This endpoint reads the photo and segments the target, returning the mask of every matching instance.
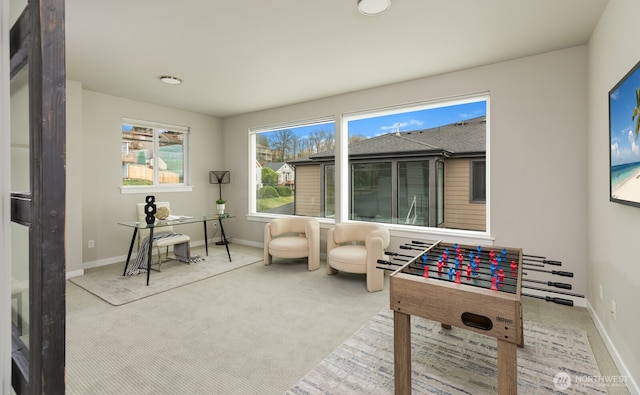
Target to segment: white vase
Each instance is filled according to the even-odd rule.
[[[219,215],[224,214],[225,208],[225,204],[217,204],[217,211]]]

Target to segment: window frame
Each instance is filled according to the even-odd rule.
[[[282,130],[299,128],[333,123],[334,129],[334,133],[337,134],[337,125],[333,116],[326,116],[312,119],[249,128],[248,132],[249,148],[249,183],[248,188],[249,192],[248,199],[248,217],[261,218],[273,218],[283,216],[290,216],[290,214],[279,214],[257,211],[257,204],[258,180],[261,180],[261,176],[257,172],[258,150],[257,135],[264,133],[276,132]],[[320,189],[324,192],[324,166],[321,167],[321,184]],[[326,210],[323,199],[320,207],[323,212]],[[320,220],[327,219],[331,220],[332,217],[316,217]]]
[[[191,183],[191,131],[188,126],[184,126],[144,120],[134,118],[124,117],[121,120],[121,128],[120,133],[122,133],[122,125],[126,124],[129,125],[153,129],[153,156],[154,164],[153,168],[154,178],[152,185],[122,185],[122,177],[120,188],[122,194],[151,193],[174,192],[189,192],[193,190]],[[179,183],[166,183],[162,184],[158,183],[158,173],[157,158],[160,156],[155,154],[160,150],[159,139],[160,131],[168,131],[182,134],[184,136],[182,144],[183,148],[183,181]],[[122,136],[121,139],[121,151],[124,152],[124,146]]]
[[[435,171],[433,196],[430,203],[435,205],[435,226],[418,226],[399,223],[384,223],[395,236],[440,238],[445,237],[455,237],[472,242],[491,242],[490,177],[490,93],[486,91],[462,95],[358,111],[335,114],[335,155],[333,163],[334,169],[335,191],[334,216],[326,216],[326,183],[325,164],[321,164],[321,175],[322,209],[323,217],[316,217],[323,223],[336,223],[351,222],[350,216],[351,166],[352,162],[349,158],[348,137],[348,122],[354,120],[457,105],[476,102],[484,102],[486,123],[485,140],[485,202],[485,230],[469,230],[441,227],[445,220],[444,202],[446,198],[444,188],[438,181],[439,167],[446,168],[445,163],[438,160],[433,161],[429,160],[429,165],[434,164]],[[257,213],[255,209],[255,187],[251,181],[251,191],[248,206],[248,219],[269,219],[280,216],[279,214]],[[310,124],[319,120],[315,119],[310,121],[285,123],[274,126],[249,128],[250,135],[269,130],[276,130]],[[255,136],[250,141],[250,159],[252,163],[256,161]],[[255,179],[255,165],[250,165],[250,180]],[[441,197],[443,202],[437,201]]]
[[[469,199],[470,203],[486,204],[487,184],[486,180],[487,176],[487,171],[486,160],[476,159],[478,160],[470,160],[469,164],[470,166],[470,173],[469,171],[470,179],[469,181],[470,187],[469,191],[470,193]],[[485,178],[484,176],[485,194],[484,198],[476,196],[475,189],[476,180],[475,173],[477,168],[480,163],[484,165]]]

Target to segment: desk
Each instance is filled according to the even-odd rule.
[[[148,229],[150,241],[153,237],[154,229],[169,226],[175,226],[203,222],[204,235],[206,255],[208,256],[208,247],[207,222],[217,220],[220,226],[222,236],[230,262],[231,258],[227,240],[223,225],[223,219],[235,218],[236,217],[228,214],[208,214],[203,216],[185,217],[179,219],[167,221],[157,221],[153,224],[147,224],[143,222],[135,221],[117,222],[120,225],[133,228],[133,233],[123,275],[124,276],[128,267],[137,235],[138,229]],[[147,285],[149,284],[150,270],[152,260],[153,244],[151,241],[148,249],[147,272]]]

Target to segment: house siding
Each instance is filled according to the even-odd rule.
[[[311,166],[296,166],[295,187],[295,202],[296,206],[295,211],[295,215],[321,217],[321,184],[321,167],[316,164]]]
[[[445,165],[445,228],[482,231],[486,231],[486,203],[470,203],[470,183],[471,185],[470,163],[469,159],[448,159]]]

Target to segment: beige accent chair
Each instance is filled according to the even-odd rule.
[[[308,270],[313,271],[318,269],[320,264],[320,238],[319,221],[313,218],[303,217],[285,217],[274,219],[265,225],[264,234],[264,265],[270,265],[272,261],[272,257],[287,258],[308,258]]]
[[[158,271],[161,270],[162,257],[161,256],[161,248],[166,248],[166,260],[169,260],[169,247],[178,244],[189,243],[189,247],[187,249],[188,258],[190,258],[190,237],[187,235],[181,234],[177,234],[173,236],[159,239],[153,242],[153,247],[157,248],[158,258]],[[139,203],[136,205],[137,221],[142,223],[146,223],[145,203]],[[149,229],[138,229],[138,250],[142,240],[149,235]],[[162,232],[174,232],[173,227],[171,226],[163,226],[161,227],[154,228],[154,236]],[[156,202],[156,208],[165,207],[170,210],[170,202]],[[152,266],[155,263],[151,262]]]
[[[340,223],[328,230],[327,235],[327,274],[334,274],[340,271],[366,274],[366,287],[369,292],[381,291],[384,286],[384,270],[376,268],[378,259],[389,260],[384,250],[389,247],[390,237],[388,229],[382,225],[370,223]]]

